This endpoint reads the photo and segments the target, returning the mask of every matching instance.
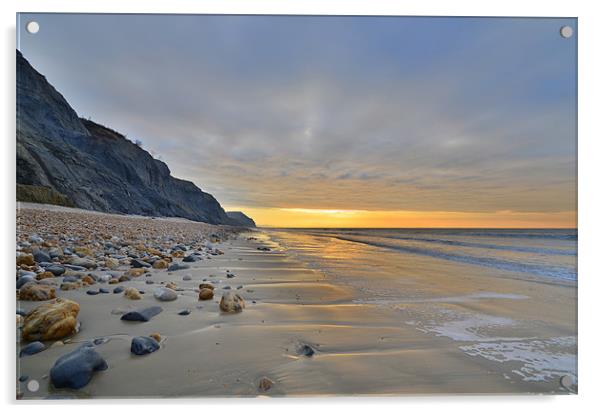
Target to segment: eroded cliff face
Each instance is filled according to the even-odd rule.
[[[255,228],[256,224],[253,219],[252,219],[242,212],[238,211],[227,211],[227,214],[229,218],[237,222],[239,226],[250,227]]]
[[[211,195],[202,191],[191,182],[172,177],[166,164],[153,158],[150,154],[117,132],[88,120],[80,119],[61,94],[17,51],[17,183],[49,188],[69,198],[74,205],[80,208],[100,211],[158,216],[170,216],[217,224],[240,225],[237,220],[230,219],[217,200]]]

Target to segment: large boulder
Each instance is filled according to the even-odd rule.
[[[94,344],[90,343],[86,343],[75,350],[60,357],[55,363],[50,372],[50,379],[55,388],[65,388],[78,389],[83,387],[88,384],[95,372],[106,370],[108,366],[105,360],[96,352]]]
[[[77,329],[77,318],[80,308],[79,304],[69,299],[58,298],[51,302],[42,304],[28,314],[23,321],[22,334],[23,339],[28,341],[45,340],[54,340],[66,337],[75,333]]]

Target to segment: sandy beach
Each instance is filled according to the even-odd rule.
[[[18,256],[35,247],[36,235],[43,243],[73,249],[77,243],[90,248],[88,256],[98,266],[82,271],[67,270],[65,274],[37,281],[55,287],[57,297],[80,303],[78,332],[60,340],[43,341],[45,350],[19,358],[19,351],[28,344],[17,327],[17,392],[22,399],[54,398],[167,397],[233,396],[380,395],[447,393],[567,393],[576,389],[576,282],[514,276],[494,270],[479,272],[468,264],[441,262],[428,257],[401,260],[392,253],[335,239],[320,247],[324,265],[313,265],[299,245],[311,245],[307,235],[278,231],[243,231],[174,219],[158,219],[112,215],[65,208],[21,204],[18,213]],[[90,341],[108,365],[80,389],[55,388],[48,373],[59,357]],[[159,253],[188,268],[173,271],[163,268],[144,268],[144,274],[114,284],[104,281],[120,277],[132,268],[131,259],[123,254],[134,251],[149,262],[155,259],[141,250]],[[160,333],[159,349],[149,354],[135,355],[129,350],[132,338]],[[232,291],[239,294],[247,304],[241,312],[226,313],[219,309],[221,296]],[[120,320],[125,312],[157,305],[163,310],[145,323]],[[60,290],[66,276],[84,277],[91,274],[94,282],[71,290]],[[170,283],[178,298],[163,302],[153,296],[156,289]],[[25,315],[47,301],[17,300],[17,309]],[[130,300],[122,293],[112,292],[118,286],[144,291],[139,300]],[[213,284],[214,298],[199,301],[199,284]],[[114,255],[119,264],[109,269],[103,259]],[[196,251],[200,260],[183,263],[184,257]],[[21,266],[20,271],[44,272],[35,266]],[[559,379],[569,374],[570,387],[562,387]],[[40,389],[28,390],[30,380],[38,381]],[[177,254],[176,244],[189,249]],[[88,294],[103,288],[109,293]]]

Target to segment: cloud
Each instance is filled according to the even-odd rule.
[[[80,113],[140,139],[162,157],[176,176],[191,180],[226,204],[256,207],[347,210],[488,211],[554,212],[574,210],[576,189],[574,43],[558,36],[557,27],[573,20],[539,19],[462,19],[206,16],[79,16],[54,14],[35,15],[45,29],[45,37],[22,36],[21,51],[66,97]]]

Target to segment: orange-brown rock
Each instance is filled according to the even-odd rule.
[[[46,271],[42,273],[36,275],[36,279],[39,280],[45,279],[48,278],[53,278],[54,276],[54,274],[48,271]]]
[[[115,284],[119,283],[119,280],[114,278],[113,278],[107,282],[109,283],[107,284]]]
[[[34,265],[34,259],[32,254],[19,254],[16,258],[16,263],[18,266],[23,265],[31,266]]]
[[[185,256],[185,252],[180,250],[175,250],[177,251],[172,251],[171,256],[174,258],[183,258]]]
[[[144,274],[146,270],[143,268],[132,268],[127,271],[126,272],[125,274],[132,277],[138,277]]]
[[[177,290],[177,285],[173,282],[169,281],[171,282],[169,282],[164,286],[167,288],[169,288],[173,290]]]
[[[136,288],[130,287],[125,289],[124,294],[125,297],[134,300],[140,300],[142,297],[140,293]]]
[[[208,288],[201,288],[199,292],[199,297],[198,295],[199,300],[208,300],[213,298],[214,294],[213,290]]]
[[[161,335],[157,332],[151,334],[148,336],[153,338],[158,342],[162,341],[161,340]]]
[[[19,293],[19,299],[26,301],[43,301],[50,300],[56,298],[56,289],[53,287],[45,285],[37,284],[34,282],[28,282],[20,288]]]
[[[199,289],[202,289],[207,288],[213,290],[214,290],[214,286],[212,284],[206,283],[202,283],[199,285]]]
[[[87,285],[90,285],[95,284],[95,281],[91,276],[87,275],[82,278],[82,282]]]
[[[61,284],[60,289],[64,291],[73,290],[81,288],[82,286],[81,282],[77,281],[78,282],[65,282]]]
[[[153,263],[153,268],[158,269],[165,269],[168,267],[168,263],[165,260],[161,259],[156,261]]]
[[[26,316],[23,324],[22,333],[23,339],[28,341],[45,340],[54,340],[66,337],[76,332],[77,326],[77,317],[80,308],[78,303],[73,301],[57,297],[54,301],[40,305]]]

